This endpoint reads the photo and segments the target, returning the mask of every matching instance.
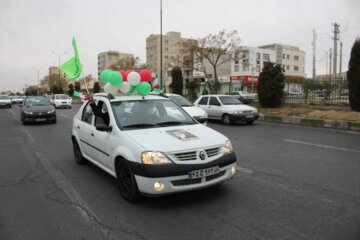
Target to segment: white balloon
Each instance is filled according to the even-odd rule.
[[[127,82],[122,82],[120,86],[119,87],[119,88],[122,93],[128,93],[130,91],[131,87],[131,85]]]
[[[106,83],[104,86],[104,92],[112,94],[116,94],[119,88],[114,86],[109,83]]]
[[[140,73],[134,72],[130,72],[132,73],[129,73],[127,77],[128,83],[131,83],[129,84],[135,86],[140,82],[141,76],[138,74]]]

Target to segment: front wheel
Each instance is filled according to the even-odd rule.
[[[127,162],[123,162],[119,164],[118,165],[116,170],[117,178],[117,182],[119,190],[121,195],[125,200],[130,202],[134,202],[140,198],[140,193],[132,170],[130,166]]]
[[[246,124],[250,125],[254,123],[254,120],[249,120],[251,121],[246,121]]]
[[[222,121],[225,125],[231,125],[231,116],[229,114],[225,114],[224,116],[223,114]]]
[[[73,139],[73,144],[74,158],[76,163],[80,165],[84,164],[86,163],[86,159],[82,156],[81,150],[78,143],[76,139]]]

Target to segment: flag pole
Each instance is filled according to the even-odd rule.
[[[88,86],[86,81],[86,77],[83,77],[83,81],[84,81],[87,92],[88,96],[90,94],[89,91]],[[82,73],[84,76],[83,70]]]

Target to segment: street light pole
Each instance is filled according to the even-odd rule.
[[[59,60],[58,61],[58,68],[59,76],[58,74],[59,78],[58,79],[60,83],[60,77],[61,79],[60,74],[60,58],[61,56],[66,54],[67,52],[66,51],[60,54],[55,52],[56,51],[52,51],[53,54],[57,55]]]

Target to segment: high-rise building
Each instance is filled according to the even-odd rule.
[[[284,73],[285,79],[284,78],[285,83],[285,87],[284,91],[290,93],[290,94],[295,93],[299,93],[303,91],[302,84],[305,78],[305,52],[298,47],[289,45],[273,44],[259,46],[259,48],[271,50],[274,50],[276,54],[276,63],[281,65]]]
[[[190,39],[181,38],[181,33],[177,32],[169,32],[162,36],[162,59],[163,81],[164,87],[169,85],[171,82],[171,70],[174,66],[179,65],[173,59],[184,59],[180,55],[182,54],[180,50],[181,48],[180,42],[188,40]],[[160,79],[160,73],[161,69],[160,64],[160,34],[152,34],[146,38],[146,64],[151,71],[157,75],[158,79]]]
[[[98,78],[100,78],[100,74],[104,69],[108,69],[111,65],[117,62],[118,60],[126,58],[133,58],[134,56],[133,54],[123,53],[121,53],[117,51],[106,51],[108,52],[103,52],[98,54]]]

